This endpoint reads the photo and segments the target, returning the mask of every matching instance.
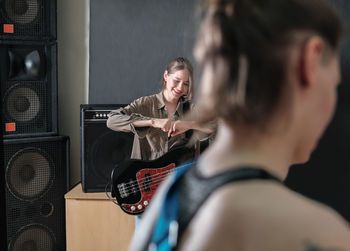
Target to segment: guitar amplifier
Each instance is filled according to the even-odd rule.
[[[125,160],[130,158],[133,142],[133,134],[129,133],[113,131],[106,126],[107,116],[110,111],[126,106],[121,104],[82,104],[80,107],[80,118],[81,158],[81,178],[82,188],[84,192],[104,192],[111,178],[111,172],[116,165]]]

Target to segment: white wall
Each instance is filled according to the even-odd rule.
[[[80,104],[88,103],[89,46],[89,0],[57,0],[57,31],[58,53],[58,94],[59,114],[58,118],[59,126],[59,133],[70,137],[71,146],[70,155],[70,184],[74,185],[81,180],[80,157],[80,115],[79,110]]]

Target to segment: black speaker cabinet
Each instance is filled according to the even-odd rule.
[[[69,159],[69,138],[65,136],[54,136],[50,137],[41,137],[14,139],[4,140],[4,167],[3,174],[5,178],[5,195],[0,198],[5,198],[6,212],[6,218],[7,246],[9,251],[39,250],[52,251],[56,251],[65,250],[65,205],[64,194],[68,191],[69,185],[68,179]]]
[[[43,136],[54,135],[58,134],[57,115],[57,42],[0,41],[1,91],[2,121],[4,124],[3,134],[5,138],[22,137]]]
[[[82,188],[84,192],[101,192],[105,191],[106,186],[110,181],[111,177],[111,173],[115,165],[126,159],[130,158],[133,141],[133,133],[117,132],[106,127],[107,114],[111,111],[125,105],[102,105],[81,105],[80,109],[81,113],[81,170]]]
[[[55,40],[57,31],[56,17],[57,15],[56,0],[0,0],[0,39],[32,40],[46,40],[50,39]]]

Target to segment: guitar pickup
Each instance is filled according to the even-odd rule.
[[[146,173],[144,178],[145,180],[143,183],[143,187],[146,192],[149,192],[150,190],[150,186],[152,183],[152,179],[150,174],[148,173]]]

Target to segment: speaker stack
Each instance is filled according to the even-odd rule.
[[[64,194],[69,190],[69,137],[58,135],[57,68],[56,14],[57,13],[56,0],[0,0],[0,75],[2,148],[1,193],[1,224],[4,235],[1,239],[1,250],[17,251],[30,250],[53,250],[58,251],[66,249],[65,232],[65,207]]]

